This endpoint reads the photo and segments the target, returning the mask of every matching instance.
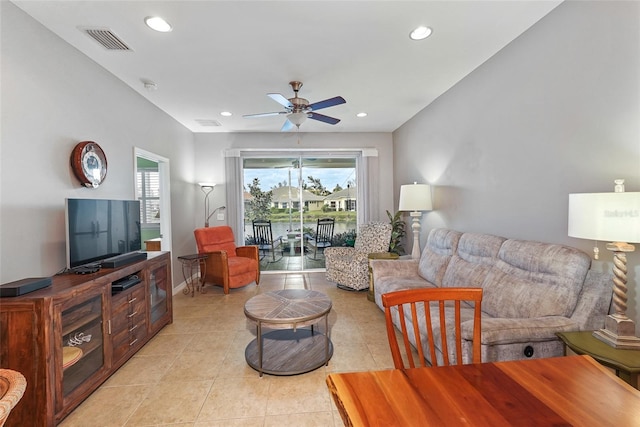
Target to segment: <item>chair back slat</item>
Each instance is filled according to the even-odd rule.
[[[482,288],[426,288],[424,289],[412,289],[393,292],[381,295],[385,313],[388,338],[395,367],[399,369],[406,367],[396,334],[397,329],[393,322],[395,316],[398,320],[399,327],[404,347],[404,355],[410,368],[418,366],[428,366],[428,362],[424,356],[424,344],[428,345],[431,365],[438,366],[437,346],[441,349],[443,365],[460,364],[464,363],[462,340],[462,321],[469,317],[462,318],[462,302],[468,302],[473,308],[473,332],[471,363],[481,363],[481,312]],[[450,357],[450,339],[455,340],[455,358]],[[410,334],[407,324],[412,326],[415,349],[409,339]],[[439,331],[434,331],[434,325],[438,325]],[[418,360],[413,360],[416,352]],[[423,317],[419,308],[423,309]],[[438,320],[434,321],[437,313]],[[450,314],[453,309],[453,318]]]
[[[434,337],[433,327],[431,313],[431,305],[427,303],[424,304],[425,316],[425,321],[427,333],[427,337]],[[435,349],[435,346],[430,340],[429,345],[430,357],[433,361],[437,357]],[[426,360],[421,361],[423,367],[426,362]]]
[[[456,336],[461,336],[462,331],[461,330],[461,310],[460,301],[456,299],[455,304],[455,330]],[[456,340],[456,348],[457,364],[462,364],[462,340]]]
[[[418,319],[416,305],[415,303],[411,303],[411,310],[413,322],[414,337],[418,351],[418,360],[422,366],[425,359],[423,353],[422,340],[420,335],[420,331],[417,320]],[[414,362],[409,341],[405,339],[405,352],[409,355],[408,359],[411,367],[415,367],[415,362]]]

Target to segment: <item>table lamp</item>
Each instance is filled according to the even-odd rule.
[[[614,253],[613,280],[613,293],[614,313],[609,315],[605,320],[605,328],[594,332],[595,337],[615,348],[632,349],[640,349],[640,338],[635,336],[635,322],[626,315],[627,305],[627,278],[626,253],[635,251],[634,246],[628,243],[640,243],[640,192],[624,192],[624,180],[615,180],[615,191],[608,193],[586,193],[569,195],[568,235],[572,237],[608,242],[605,247]],[[598,259],[598,250],[594,248],[595,258]]]
[[[202,182],[198,184],[201,189],[205,194],[204,205],[205,214],[204,215],[205,220],[204,227],[209,227],[209,217],[210,219],[209,210],[209,195],[213,190],[216,184],[214,183]]]
[[[423,211],[428,211],[432,210],[431,190],[430,185],[424,184],[417,184],[415,181],[414,184],[402,185],[400,190],[399,207],[399,211],[409,211],[412,219],[412,223],[411,227],[413,232],[414,237],[411,257],[414,259],[420,259],[420,246],[419,238],[420,230],[420,219]]]

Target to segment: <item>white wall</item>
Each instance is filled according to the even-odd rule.
[[[192,234],[195,193],[193,186],[193,134],[147,101],[130,88],[53,34],[12,4],[1,1],[1,92],[0,203],[0,282],[4,283],[26,277],[50,276],[66,266],[64,212],[65,198],[134,198],[134,146],[171,159],[172,226],[173,258],[192,250],[188,236]],[[82,140],[93,140],[99,143],[107,155],[109,168],[106,180],[97,190],[81,187],[71,171],[69,157],[74,146]],[[173,268],[174,286],[183,280],[179,268]]]
[[[571,245],[591,253],[592,242],[567,237],[568,193],[613,191],[614,178],[626,178],[626,191],[640,191],[640,2],[565,2],[394,133],[394,176],[396,195],[399,184],[417,180],[435,185],[435,211],[424,216],[422,238],[423,243],[429,229],[442,226],[465,231],[493,233],[507,237],[530,239]],[[640,323],[640,247],[638,243],[636,252],[628,255],[629,305],[628,315]],[[611,270],[613,257],[600,243],[602,261],[594,262],[594,268]]]
[[[395,212],[396,208],[393,203],[393,178],[392,171],[393,165],[392,142],[391,133],[316,133],[308,134],[303,132],[299,133],[300,143],[296,132],[288,133],[217,133],[195,134],[196,156],[195,165],[197,181],[210,181],[218,184],[212,194],[210,206],[215,207],[226,204],[225,171],[225,163],[224,152],[228,149],[288,149],[292,151],[308,149],[341,149],[374,148],[378,150],[379,178],[379,186],[376,190],[379,198],[379,211],[372,213],[372,220],[388,221],[385,210]],[[204,194],[200,196],[197,219],[198,224],[202,224]]]

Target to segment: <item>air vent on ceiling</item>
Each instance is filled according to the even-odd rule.
[[[80,30],[84,32],[95,40],[99,43],[105,48],[109,50],[131,51],[132,49],[123,41],[110,30],[105,28],[80,28]]]
[[[196,119],[195,121],[200,125],[204,127],[215,127],[222,126],[221,123],[215,120],[211,119]]]

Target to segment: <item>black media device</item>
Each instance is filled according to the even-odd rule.
[[[133,275],[123,278],[112,283],[112,294],[125,290],[141,282],[141,279],[136,275]]]
[[[140,202],[136,200],[84,199],[70,199],[66,199],[65,212],[67,263],[67,267],[72,271],[77,268],[79,274],[93,273],[100,264],[104,267],[118,267],[142,259],[146,259],[146,253],[141,252],[141,239]],[[111,258],[116,258],[111,261],[102,262]]]
[[[52,282],[51,277],[43,277],[39,278],[27,278],[12,282],[3,284],[0,285],[0,297],[13,297],[18,296],[38,290],[50,286]]]
[[[147,259],[147,252],[133,252],[108,258],[101,261],[101,266],[105,268],[116,268],[135,262]]]
[[[84,265],[82,266],[75,267],[71,270],[76,274],[78,274],[82,275],[95,273],[99,271],[101,266],[97,265]]]

